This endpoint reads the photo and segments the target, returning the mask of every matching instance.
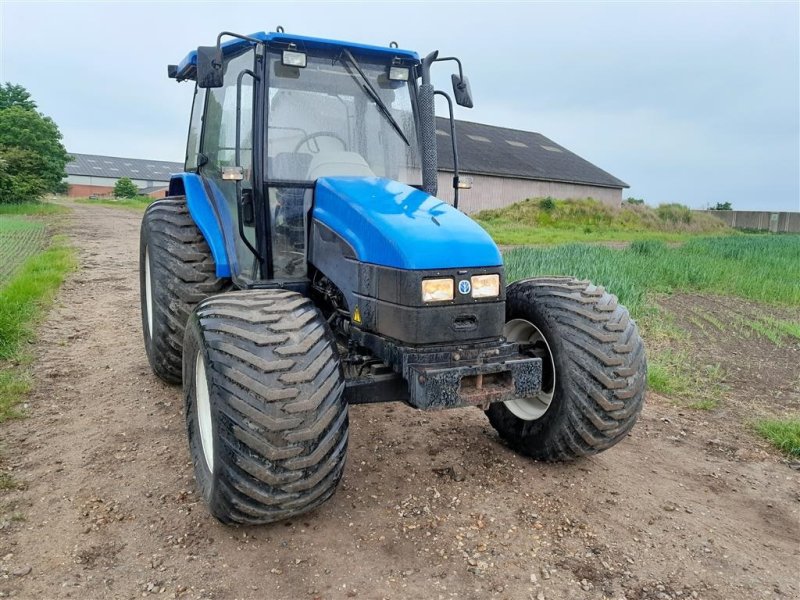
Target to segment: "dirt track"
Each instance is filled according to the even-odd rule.
[[[0,467],[21,483],[18,490],[0,491],[0,598],[131,598],[151,595],[186,598],[628,598],[800,598],[800,474],[733,420],[730,411],[682,411],[652,393],[639,423],[629,438],[607,453],[570,465],[544,465],[518,457],[499,443],[483,414],[476,408],[425,414],[397,404],[351,408],[351,443],[343,485],[328,505],[298,520],[261,528],[229,529],[210,518],[194,492],[183,423],[180,389],[163,384],[150,373],[141,342],[137,268],[139,213],[77,205],[68,220],[69,232],[79,250],[81,269],[67,282],[40,336],[29,417],[0,426]],[[800,401],[796,378],[783,382],[780,394],[740,371],[739,396],[766,399],[776,394],[786,409],[797,413]],[[800,350],[787,346],[755,366],[767,381],[772,367],[796,374]]]

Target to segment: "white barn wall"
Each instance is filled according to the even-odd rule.
[[[500,208],[528,198],[547,197],[558,199],[581,199],[590,197],[612,206],[621,206],[622,189],[557,182],[524,179],[501,176],[469,175],[473,180],[473,188],[459,191],[459,208],[466,213],[472,213],[487,209]],[[450,203],[453,201],[452,172],[438,171],[438,192],[437,197]]]
[[[67,176],[66,181],[68,184],[83,185],[102,186],[113,187],[120,178],[126,176],[121,174],[119,178],[100,177],[81,175],[70,175]],[[153,180],[132,179],[132,182],[140,188],[151,187],[161,184],[167,185],[169,181]]]

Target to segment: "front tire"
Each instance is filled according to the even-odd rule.
[[[611,447],[623,439],[635,424],[644,402],[646,382],[646,362],[643,344],[635,324],[617,298],[591,283],[571,278],[536,278],[512,283],[507,290],[505,335],[511,341],[530,343],[529,351],[543,360],[543,391],[536,397],[492,404],[486,412],[491,424],[511,447],[523,454],[541,460],[568,460],[591,455]]]
[[[200,302],[188,321],[183,353],[184,395],[189,443],[197,485],[213,516],[225,523],[262,524],[293,517],[316,508],[332,496],[343,473],[348,439],[348,407],[343,397],[344,380],[332,332],[312,301],[294,292],[279,290],[250,291],[220,294]]]
[[[181,383],[181,360],[184,329],[189,315],[198,302],[229,287],[231,281],[216,276],[216,267],[209,247],[190,215],[184,197],[173,197],[156,201],[147,208],[142,221],[140,237],[140,300],[144,341],[148,360],[155,374],[168,383]]]

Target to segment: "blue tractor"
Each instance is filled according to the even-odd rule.
[[[452,75],[455,102],[471,107],[471,91],[458,60],[404,50],[286,34],[281,30],[244,36],[223,31],[214,46],[201,47],[167,69],[171,79],[196,82],[184,172],[172,176],[167,197],[152,204],[143,216],[140,247],[141,310],[145,347],[152,370],[165,381],[183,384],[189,445],[197,484],[212,514],[224,523],[269,523],[311,510],[331,497],[342,475],[348,440],[348,405],[401,400],[420,410],[473,406],[482,409],[501,438],[516,451],[539,460],[566,460],[593,454],[620,442],[633,427],[644,401],[646,368],[643,346],[635,324],[614,296],[588,282],[566,277],[534,278],[506,285],[502,256],[486,231],[455,207],[438,199],[434,96],[448,97],[431,86],[430,70],[437,62],[456,61],[459,73]]]

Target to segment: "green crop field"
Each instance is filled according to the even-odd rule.
[[[572,275],[590,280],[609,289],[637,316],[641,314],[650,294],[680,291],[706,292],[740,297],[771,304],[800,305],[800,235],[741,235],[718,237],[695,237],[676,247],[669,247],[663,242],[651,240],[633,242],[626,249],[615,249],[596,245],[570,244],[553,247],[522,247],[505,252],[505,263],[509,280],[542,275]]]
[[[46,228],[44,222],[24,216],[0,215],[0,288],[5,284],[24,262],[42,248],[46,241]]]
[[[61,235],[53,237],[50,226],[54,223],[53,216],[64,211],[60,206],[36,203],[27,205],[0,205],[0,422],[16,414],[14,408],[29,390],[30,377],[26,366],[30,360],[26,347],[33,338],[36,325],[51,302],[67,273],[75,265],[73,252]]]
[[[714,359],[702,356],[687,337],[685,326],[677,323],[680,317],[661,308],[661,299],[674,293],[702,293],[722,297],[740,298],[757,302],[759,307],[746,316],[727,311],[704,315],[721,332],[739,328],[756,333],[779,345],[796,345],[800,339],[800,321],[796,307],[800,306],[800,235],[738,235],[734,236],[694,237],[674,248],[655,240],[636,241],[623,249],[576,243],[552,247],[522,247],[505,252],[505,263],[509,281],[544,275],[571,275],[590,280],[615,294],[638,321],[648,348],[648,384],[651,389],[673,399],[677,403],[693,409],[712,410],[718,405],[725,392],[725,372]],[[772,442],[785,451],[785,442]]]

